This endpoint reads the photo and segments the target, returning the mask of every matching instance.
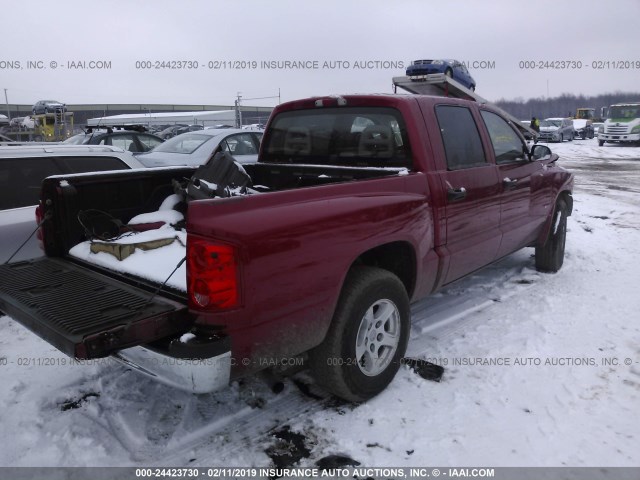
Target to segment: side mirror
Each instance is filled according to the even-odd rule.
[[[531,148],[530,152],[529,157],[531,161],[538,160],[551,155],[552,154],[551,150],[548,146],[544,145],[536,144]]]

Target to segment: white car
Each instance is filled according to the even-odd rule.
[[[137,159],[148,167],[156,167],[176,165],[198,166],[204,164],[216,153],[221,151],[230,153],[239,163],[253,163],[257,161],[260,142],[263,134],[261,131],[237,129],[206,129],[196,132],[190,132],[175,136],[156,147],[153,151],[137,155]]]
[[[145,168],[132,154],[116,147],[104,146],[82,146],[54,144],[36,146],[0,146],[0,264],[5,263],[37,227],[35,212],[39,200],[42,180],[48,176],[61,174]],[[37,236],[33,235],[25,245],[13,258],[11,262],[37,257],[43,254],[38,245]]]

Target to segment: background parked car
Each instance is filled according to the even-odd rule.
[[[459,61],[451,59],[443,59],[441,60],[417,60],[413,61],[406,71],[406,76],[417,76],[431,74],[443,73],[457,81],[470,90],[475,90],[476,85],[475,81],[468,71],[465,65]]]
[[[81,145],[111,145],[133,153],[147,152],[162,144],[164,140],[158,136],[141,131],[123,128],[119,129],[105,127],[104,129],[91,129],[86,132],[71,137],[63,142],[64,144]]]
[[[56,111],[60,111],[63,113],[67,112],[66,105],[60,102],[53,100],[42,100],[35,103],[32,108],[32,114],[40,114],[55,113]]]
[[[574,138],[579,138],[584,139],[588,138],[590,139],[594,138],[595,134],[594,128],[592,124],[589,120],[583,119],[573,119],[574,133]]]
[[[44,146],[0,146],[0,264],[5,262],[36,228],[35,210],[39,200],[41,183],[43,179],[51,175],[137,168],[145,168],[132,154],[113,147],[103,146],[82,146],[58,144],[51,144]],[[12,261],[34,258],[43,254],[38,245],[38,241],[35,234]]]
[[[556,142],[562,142],[565,140],[572,141],[574,137],[574,128],[572,119],[568,118],[548,118],[540,121],[539,141],[543,141],[547,142],[551,141]]]
[[[251,163],[257,161],[260,141],[262,137],[262,132],[237,129],[205,129],[200,131],[181,134],[166,141],[151,152],[138,155],[138,159],[147,167],[154,167],[172,165],[203,165],[215,153],[222,151],[229,152],[239,163]]]
[[[176,134],[177,130],[186,126],[187,125],[180,124],[176,124],[178,125],[172,125],[157,133],[157,135],[161,138],[165,140],[174,137]]]
[[[203,130],[205,126],[201,125],[199,125],[195,124],[197,125],[190,125],[182,127],[176,130],[176,135],[179,135],[185,133]]]

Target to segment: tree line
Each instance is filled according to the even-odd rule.
[[[601,108],[609,106],[616,103],[633,102],[640,102],[640,93],[636,92],[614,92],[616,93],[605,94],[594,96],[589,96],[569,94],[563,94],[557,97],[547,98],[544,97],[525,100],[522,98],[517,98],[513,100],[500,99],[494,103],[498,106],[517,118],[524,120],[529,120],[534,116],[540,119],[552,117],[570,117],[575,115],[577,108],[596,108],[596,118],[600,115]]]

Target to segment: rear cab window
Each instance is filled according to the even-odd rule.
[[[261,161],[265,162],[368,167],[412,168],[411,151],[403,118],[397,109],[386,107],[340,107],[282,112],[272,121],[268,143],[264,146]]]

